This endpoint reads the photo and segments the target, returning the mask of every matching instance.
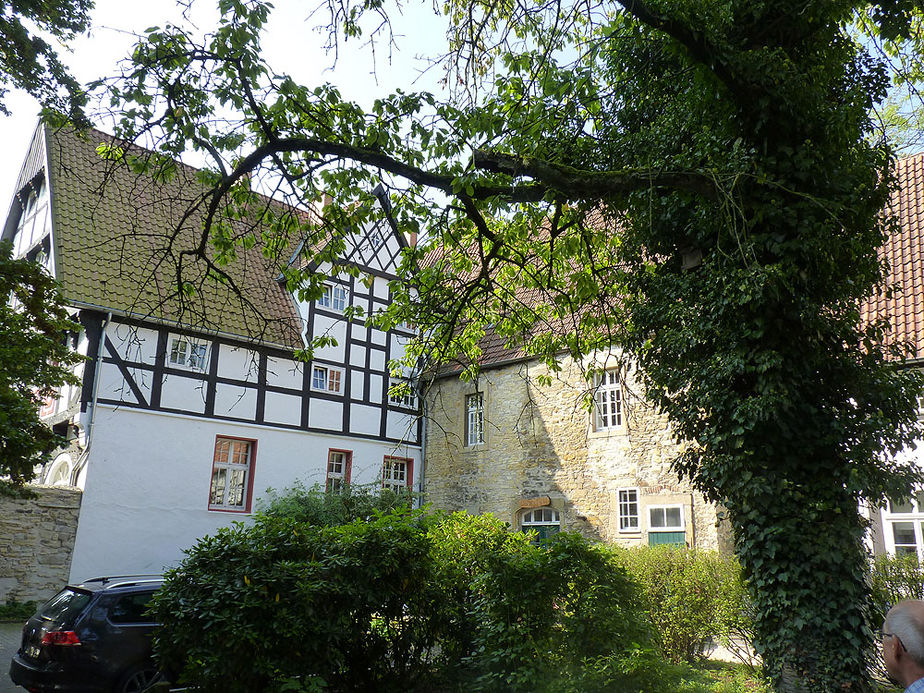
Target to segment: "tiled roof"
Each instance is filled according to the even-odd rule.
[[[896,342],[906,341],[914,346],[913,358],[924,358],[924,153],[898,161],[896,172],[901,186],[891,199],[890,209],[897,217],[900,227],[890,238],[880,252],[890,265],[888,285],[898,283],[902,290],[891,296],[881,295],[865,306],[864,317],[868,319],[885,317],[890,320],[892,327],[888,340]]]
[[[901,289],[890,296],[883,294],[863,305],[863,319],[888,318],[892,326],[887,339],[892,343],[906,342],[913,346],[914,352],[911,358],[924,359],[924,153],[900,160],[897,164],[898,190],[891,199],[890,211],[897,216],[899,227],[880,251],[880,256],[887,260],[890,268],[886,286],[900,285]],[[481,341],[482,355],[479,362],[484,369],[514,360],[529,358],[522,349],[505,347],[503,339],[489,328]],[[457,373],[460,366],[444,368],[441,373]],[[427,261],[433,264],[440,256],[435,252]]]
[[[69,303],[99,307],[120,314],[172,323],[191,329],[218,332],[290,347],[300,346],[300,322],[291,296],[276,281],[281,267],[291,258],[291,247],[271,258],[265,257],[259,243],[251,249],[236,248],[237,258],[223,269],[240,289],[240,296],[231,287],[208,276],[205,265],[185,255],[182,279],[197,288],[192,295],[177,296],[177,263],[180,251],[194,248],[201,231],[203,215],[199,213],[182,222],[182,217],[205,188],[195,180],[195,170],[180,164],[174,178],[160,183],[151,175],[133,173],[130,169],[106,161],[95,151],[98,145],[113,138],[95,130],[79,136],[72,131],[46,129],[54,239],[55,271]]]

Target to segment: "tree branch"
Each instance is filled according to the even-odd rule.
[[[541,160],[482,150],[474,150],[472,160],[473,166],[480,170],[505,174],[515,177],[530,177],[548,190],[558,192],[564,197],[574,199],[601,198],[622,195],[652,187],[663,187],[678,191],[689,192],[712,199],[717,197],[716,181],[711,174],[693,171],[677,172],[649,170],[607,171],[589,171]]]

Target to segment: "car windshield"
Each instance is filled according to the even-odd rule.
[[[80,614],[91,599],[91,593],[71,588],[65,588],[42,606],[39,612],[42,618],[63,624],[71,621]]]

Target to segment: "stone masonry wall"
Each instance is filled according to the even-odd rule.
[[[553,373],[537,362],[518,363],[482,371],[478,383],[464,383],[450,376],[433,382],[427,395],[427,422],[425,492],[427,501],[440,508],[478,513],[491,512],[516,527],[518,514],[530,499],[549,497],[551,507],[560,510],[562,529],[580,532],[588,537],[628,545],[648,542],[646,509],[649,505],[683,505],[687,544],[703,548],[719,548],[720,540],[715,507],[670,471],[670,462],[680,450],[665,419],[641,398],[634,370],[626,366],[623,377],[624,426],[616,430],[594,431],[592,414],[582,402],[582,397],[592,390],[577,363],[565,361],[561,372]],[[469,447],[463,445],[466,394],[482,391],[484,399],[485,444]],[[638,487],[640,528],[636,531],[620,531],[618,524],[618,489]],[[551,377],[551,385],[539,383]]]
[[[0,602],[11,600],[17,601],[44,600],[54,595],[67,581],[76,532],[78,515],[82,496],[81,491],[72,488],[37,486],[31,487],[38,497],[29,499],[17,499],[0,496]]]

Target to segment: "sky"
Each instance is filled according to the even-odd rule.
[[[275,70],[289,73],[309,85],[328,81],[337,85],[345,97],[366,103],[399,87],[408,90],[438,90],[438,77],[433,71],[420,75],[426,64],[417,57],[438,54],[444,44],[443,24],[435,16],[430,2],[423,0],[405,8],[404,17],[393,17],[397,47],[390,57],[381,45],[374,56],[361,39],[341,46],[336,69],[331,71],[332,57],[322,51],[326,36],[315,28],[323,16],[312,18],[308,16],[316,4],[313,0],[276,0],[264,42],[264,53]],[[61,49],[59,53],[79,80],[86,82],[112,73],[118,61],[128,54],[138,35],[149,27],[185,21],[175,0],[145,0],[139,3],[120,0],[96,0],[90,33],[72,42],[69,49]],[[39,105],[24,92],[11,91],[5,102],[13,116],[0,116],[0,142],[4,142],[4,155],[0,160],[0,208],[7,209],[14,193],[13,188],[37,121]],[[197,0],[190,18],[203,31],[213,26],[217,17],[216,0]]]

